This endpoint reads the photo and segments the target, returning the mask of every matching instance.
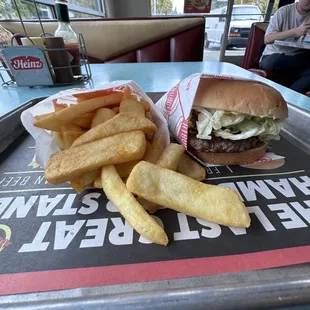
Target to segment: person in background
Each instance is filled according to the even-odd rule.
[[[275,40],[298,39],[305,36],[309,32],[310,35],[310,0],[299,0],[299,2],[284,6],[277,10],[270,22],[265,34],[265,43],[266,45],[260,62],[260,66],[263,70],[286,74],[290,76],[294,75],[296,78],[295,82],[289,87],[292,89],[301,93],[305,93],[310,90],[310,52],[306,50],[291,47],[277,46],[274,42]]]

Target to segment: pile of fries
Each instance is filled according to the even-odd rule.
[[[136,231],[144,237],[153,242],[162,245],[168,245],[168,238],[164,230],[152,217],[149,213],[154,213],[160,208],[166,207],[205,220],[224,225],[239,227],[249,227],[250,219],[246,208],[235,191],[228,188],[210,185],[198,182],[206,178],[205,169],[187,155],[183,146],[172,143],[165,147],[163,136],[155,136],[157,128],[153,121],[149,103],[132,95],[129,88],[122,92],[110,92],[100,91],[76,94],[77,104],[70,105],[54,103],[55,112],[36,116],[34,126],[51,131],[55,141],[61,150],[50,157],[45,169],[45,176],[48,182],[57,184],[69,181],[74,189],[79,193],[88,187],[102,188],[108,198]]]

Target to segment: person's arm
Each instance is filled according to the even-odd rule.
[[[265,44],[273,44],[275,40],[284,40],[289,38],[305,36],[310,28],[310,23],[304,23],[298,27],[294,28],[291,29],[286,31],[280,32],[275,31],[265,35],[265,39],[264,40]]]
[[[273,44],[275,40],[284,40],[293,37],[297,36],[295,34],[295,29],[296,28],[281,32],[272,32],[269,34],[265,35],[265,36],[264,40],[265,44]]]

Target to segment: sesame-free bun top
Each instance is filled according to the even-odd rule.
[[[200,81],[195,98],[194,105],[214,109],[240,113],[261,117],[265,117],[279,119],[283,119],[288,117],[288,111],[286,102],[280,93],[273,88],[263,83],[255,81],[233,80],[229,80],[214,78],[201,78]]]

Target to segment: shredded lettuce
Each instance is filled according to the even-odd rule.
[[[198,121],[196,122],[197,132],[198,130],[197,138],[210,140],[212,138],[211,133],[218,137],[231,140],[240,140],[249,138],[255,136],[259,136],[260,140],[267,141],[271,139],[279,139],[280,129],[281,125],[279,121],[269,118],[252,117],[244,114],[224,111],[222,110],[207,109],[199,107],[193,107],[193,109],[200,113],[198,115]]]
[[[197,133],[197,138],[210,140],[212,138],[211,135],[213,128],[211,120],[212,116],[211,112],[209,112],[205,109],[198,107],[194,109],[198,112],[199,112],[198,119],[197,123],[196,123],[198,134]]]
[[[230,129],[228,128],[224,130],[215,130],[214,134],[218,137],[221,137],[225,139],[234,140],[238,140],[245,139],[262,134],[264,132],[264,128],[255,122],[251,120],[244,120],[244,121],[236,125],[235,125]]]

